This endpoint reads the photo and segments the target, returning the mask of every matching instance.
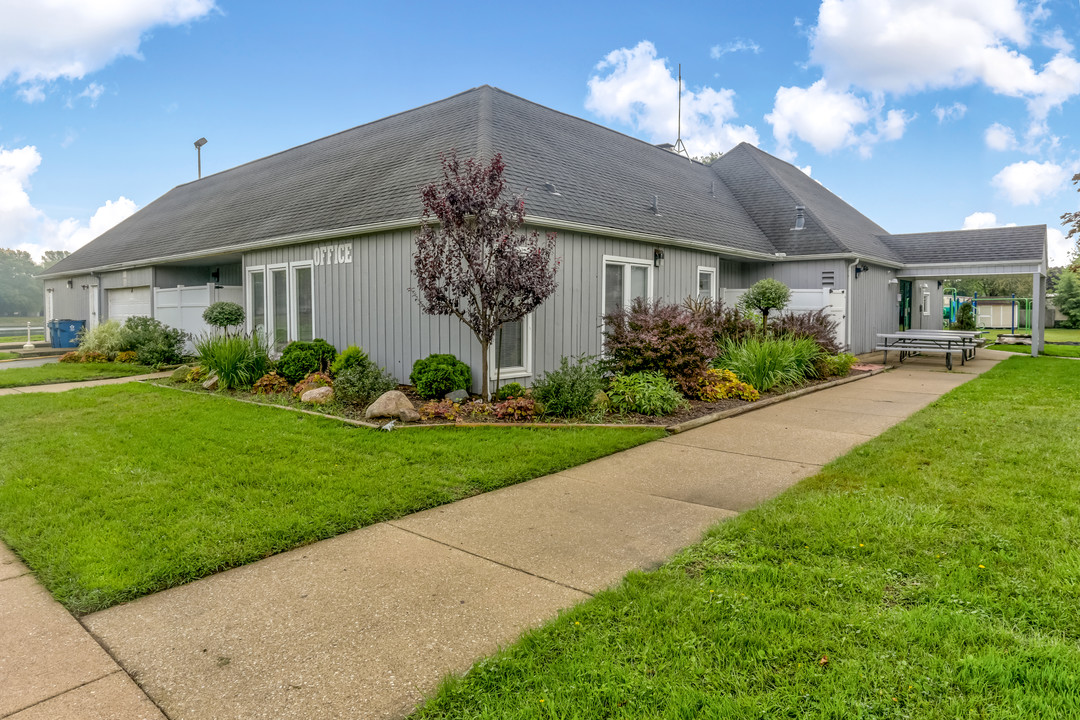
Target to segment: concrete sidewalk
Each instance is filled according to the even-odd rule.
[[[916,359],[891,372],[808,395],[670,437],[552,475],[316,543],[83,618],[82,623],[169,718],[397,718],[409,712],[447,673],[460,671],[566,608],[619,581],[628,571],[656,567],[681,548],[698,540],[705,529],[774,495],[991,366],[1008,354],[981,351],[977,360],[946,374],[940,358]],[[67,653],[28,647],[22,658],[0,657],[0,688],[51,675],[50,666]],[[108,709],[108,698],[85,700],[77,717],[142,717]],[[20,636],[28,622],[3,619],[3,633]],[[34,714],[42,703],[13,717],[59,717],[61,713]],[[31,668],[9,677],[12,662],[26,662]],[[54,689],[32,691],[48,698]],[[78,687],[58,697],[75,697]]]
[[[169,377],[172,372],[160,372],[140,375],[74,382],[7,388],[0,388],[0,396],[23,394],[46,393],[55,393],[80,388],[119,384],[136,381]]]

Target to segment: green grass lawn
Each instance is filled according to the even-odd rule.
[[[145,385],[129,384],[77,390],[61,394],[0,397],[0,538],[19,554],[56,598],[75,613],[90,612],[343,532],[553,472],[663,436],[664,430],[595,428],[539,429],[512,428],[445,428],[386,432],[350,427],[340,422]]]
[[[25,343],[27,339],[25,332],[21,334],[4,336],[0,337],[0,343],[13,343],[18,342]],[[29,338],[33,342],[41,342],[45,339],[43,334],[37,333],[38,334],[32,333]]]
[[[1080,342],[1080,329],[1048,328],[1045,331],[1045,340],[1053,342]],[[1010,329],[992,329],[987,331],[987,338],[996,338],[1001,334],[1008,334]],[[1017,332],[1021,334],[1030,334],[1030,330],[1018,329]]]
[[[1080,470],[1080,362],[1013,358],[956,390],[769,503],[715,527],[704,539],[655,572],[630,574],[620,586],[574,608],[443,687],[416,715],[422,718],[1080,718]]]
[[[152,373],[154,369],[139,365],[116,363],[49,363],[35,367],[6,368],[0,365],[0,388],[18,387],[58,383],[77,382],[108,378],[123,377]]]
[[[20,357],[16,353],[6,352],[0,351],[0,360],[14,359]]]
[[[27,339],[25,328],[27,322],[30,322],[32,327],[41,327],[45,325],[44,317],[0,316],[0,327],[5,328],[14,328],[23,327],[23,332],[11,334],[10,332],[0,333],[0,343],[13,342],[18,342],[25,343]],[[32,332],[31,337],[31,341],[44,341],[44,334]]]
[[[1041,354],[1053,357],[1080,357],[1080,346],[1058,345],[1044,344],[1044,348]],[[999,350],[1014,353],[1031,355],[1031,347],[1027,345],[1013,345],[993,344],[988,346],[989,349]]]

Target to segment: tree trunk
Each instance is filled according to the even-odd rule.
[[[482,352],[482,373],[481,396],[485,402],[490,402],[488,381],[489,371],[489,342],[481,342]]]

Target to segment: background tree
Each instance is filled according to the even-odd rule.
[[[46,250],[43,254],[43,258],[40,264],[41,270],[46,270],[61,260],[69,256],[71,253],[65,250]]]
[[[33,276],[42,270],[34,261],[30,254],[24,251],[0,248],[0,316],[37,316],[43,312],[43,282]]]
[[[502,325],[524,319],[556,290],[558,261],[555,257],[555,233],[542,238],[538,232],[517,233],[524,221],[524,199],[505,197],[504,162],[498,153],[487,163],[477,159],[460,160],[453,151],[442,159],[443,179],[420,190],[424,209],[413,258],[417,287],[409,288],[425,313],[438,316],[455,316],[470,329],[480,343],[482,354],[482,397],[489,400],[489,350],[496,333]]]
[[[1071,271],[1065,271],[1057,281],[1055,296],[1053,302],[1055,307],[1067,317],[1069,327],[1080,327],[1080,276]]]
[[[1075,245],[1070,255],[1071,269],[1080,263],[1080,210],[1064,213],[1061,217],[1061,223],[1068,230],[1066,237],[1070,239],[1075,238]],[[1080,172],[1073,176],[1072,183],[1078,186],[1078,192],[1080,192]]]
[[[768,314],[773,309],[779,310],[786,306],[790,299],[790,290],[783,282],[770,278],[766,278],[759,281],[749,288],[739,301],[744,307],[754,309],[761,313],[763,322],[762,327],[763,333],[766,329]]]

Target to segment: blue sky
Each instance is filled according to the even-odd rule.
[[[684,66],[683,138],[693,155],[723,150],[745,139],[798,165],[892,233],[1043,222],[1050,227],[1051,259],[1060,263],[1067,248],[1057,217],[1080,204],[1070,178],[1080,170],[1080,4],[1077,0],[852,0],[682,3],[677,10],[636,3],[469,4],[310,2],[303,5],[225,0],[57,0],[52,4],[0,1],[0,247],[74,249],[197,172],[193,140],[204,135],[203,172],[211,173],[485,83],[653,142],[675,141],[676,63]]]

